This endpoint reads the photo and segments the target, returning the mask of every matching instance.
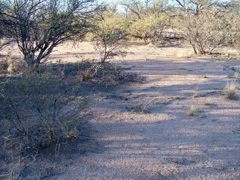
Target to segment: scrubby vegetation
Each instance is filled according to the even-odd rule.
[[[146,44],[151,43],[153,44],[162,40],[163,38],[163,31],[167,29],[169,26],[169,18],[168,13],[169,7],[167,1],[147,1],[143,2],[138,0],[134,1],[123,1],[122,4],[127,10],[127,14],[130,24],[128,31],[129,36],[142,39]]]
[[[52,64],[39,67],[38,72],[30,72],[26,70],[20,73],[9,76],[3,76],[1,79],[1,95],[0,99],[1,105],[0,109],[1,113],[1,132],[4,134],[5,142],[13,142],[13,139],[24,149],[40,148],[44,148],[51,144],[55,143],[67,138],[77,137],[78,132],[76,127],[77,121],[82,121],[78,119],[80,111],[86,107],[87,102],[83,95],[85,88],[82,86],[102,87],[104,88],[122,83],[125,81],[133,81],[136,77],[122,72],[120,68],[114,66],[108,63],[103,64],[96,72],[95,67],[99,65],[98,63],[82,62],[83,63],[63,64]]]
[[[96,15],[96,17],[97,21],[93,22],[94,26],[91,30],[90,34],[92,34],[92,40],[94,43],[96,51],[98,51],[100,55],[100,60],[102,63],[117,56],[121,56],[124,57],[126,53],[127,52],[123,49],[127,46],[124,43],[125,39],[126,41],[128,24],[126,17],[125,16],[116,14],[117,10],[116,7],[112,7],[114,8],[109,8],[104,11],[100,12]]]
[[[179,6],[180,4],[181,9],[177,26],[182,33],[185,39],[191,44],[193,49],[196,54],[205,54],[210,53],[217,47],[222,45],[226,45],[230,40],[230,34],[229,32],[231,28],[230,20],[227,14],[227,10],[221,6],[221,5],[214,1],[190,1],[184,4],[178,1]]]
[[[17,44],[23,58],[13,58],[14,51],[0,58],[0,143],[4,145],[0,149],[4,153],[10,149],[15,152],[23,153],[42,150],[60,142],[67,142],[71,139],[76,139],[81,135],[80,131],[82,120],[80,115],[88,105],[88,101],[85,96],[91,90],[100,90],[127,82],[139,81],[137,75],[125,73],[121,68],[113,65],[109,61],[116,57],[125,57],[128,41],[140,39],[146,44],[153,44],[164,43],[173,39],[177,41],[182,38],[191,45],[195,54],[212,54],[216,48],[227,46],[240,50],[240,2],[235,0],[220,2],[212,0],[176,0],[173,4],[163,0],[136,0],[132,1],[124,0],[113,6],[96,4],[94,0],[70,0],[66,1],[56,0],[2,0],[0,4],[0,50],[11,44]],[[96,61],[78,59],[78,63],[66,64],[58,63],[52,64],[48,59],[54,48],[67,40],[79,41],[84,39],[91,41],[101,58]],[[235,99],[238,91],[239,75],[237,71],[232,78],[236,79],[225,87],[228,99]],[[192,107],[186,114],[193,117],[197,111]],[[142,106],[141,112],[146,113],[146,107]],[[195,94],[192,98],[197,98],[199,94]],[[121,6],[120,11],[117,6]]]
[[[239,89],[236,79],[235,81],[231,81],[229,84],[228,82],[225,88],[225,89],[227,93],[227,98],[231,100],[234,100],[236,98],[236,94],[238,90],[238,87]]]
[[[94,12],[97,7],[94,5],[92,0],[75,0],[71,1],[49,0],[45,1],[37,0],[19,0],[15,1],[1,1],[1,18],[0,16],[2,31],[6,37],[13,38],[17,42],[18,46],[24,57],[24,61],[33,69],[48,57],[54,48],[61,43],[77,35],[82,38],[87,32],[87,29],[90,25],[86,22],[91,16],[92,12]]]
[[[88,99],[85,97],[90,93],[96,91],[103,91],[109,88],[115,87],[120,84],[128,82],[140,81],[136,75],[123,72],[121,68],[115,66],[110,63],[96,63],[86,60],[79,63],[59,64],[48,64],[40,66],[35,72],[29,71],[29,68],[26,67],[16,72],[8,72],[9,66],[8,62],[2,67],[0,83],[0,113],[0,143],[2,144],[0,157],[2,156],[6,157],[9,151],[13,152],[14,156],[29,153],[38,152],[49,147],[64,143],[71,142],[83,135],[81,132],[84,119],[81,118],[84,114],[88,107]]]

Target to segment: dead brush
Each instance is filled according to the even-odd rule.
[[[191,106],[190,110],[187,112],[187,115],[190,116],[194,116],[196,112],[196,108],[195,110],[194,106]]]
[[[192,105],[189,111],[187,111],[187,115],[190,116],[194,116],[201,117],[201,118],[205,117],[205,114],[203,110],[201,109],[196,108],[193,106]]]
[[[89,69],[91,68],[87,69],[82,72],[80,72],[81,74],[81,80],[84,81],[89,81],[89,80],[94,78],[94,76],[91,72],[91,69]]]
[[[212,106],[213,104],[210,99],[206,99],[205,103],[202,105],[208,106]]]
[[[11,51],[10,53],[9,51],[8,54],[4,59],[4,60],[6,63],[6,68],[9,74],[10,73],[17,73],[24,70],[25,68],[26,70],[26,63],[24,62],[22,57],[12,55]]]
[[[7,71],[8,67],[8,64],[6,58],[2,59],[0,61],[0,71],[2,71],[0,72]]]
[[[5,136],[10,137],[9,146],[10,147],[17,143],[21,144],[23,151],[28,150],[32,150],[38,148],[45,148],[60,141],[64,141],[70,138],[74,138],[78,136],[78,132],[76,130],[74,125],[79,121],[79,112],[86,107],[86,102],[84,98],[75,93],[80,92],[77,82],[70,79],[61,79],[61,77],[50,72],[45,72],[43,73],[24,73],[20,76],[11,77],[5,80],[1,91],[0,102],[1,105],[0,110],[0,120],[6,120],[11,128],[11,132],[6,129]],[[0,126],[2,126],[1,121],[0,122]]]
[[[227,92],[227,98],[231,100],[234,100],[236,98],[236,94],[239,88],[239,87],[236,81],[232,81],[229,83],[228,81],[227,84],[224,90]]]
[[[237,80],[240,78],[239,71],[236,71],[233,77],[236,81]]]

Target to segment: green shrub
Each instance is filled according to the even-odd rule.
[[[130,26],[128,29],[128,34],[132,37],[144,40],[146,44],[150,43],[154,43],[163,39],[162,32],[169,26],[169,22],[168,9],[169,9],[168,2],[164,0],[159,0],[157,1],[153,0],[143,1],[139,0],[129,1],[124,1],[124,0],[120,3],[128,10],[127,16],[130,21]]]
[[[91,32],[93,37],[91,38],[93,39],[96,51],[98,51],[100,56],[100,60],[102,63],[117,56],[122,56],[123,58],[126,54],[126,51],[124,50],[125,46],[123,42],[125,40],[126,40],[127,33],[126,29],[128,28],[128,23],[126,19],[123,15],[117,15],[116,13],[116,9],[108,9],[102,13],[99,18],[100,20],[95,22],[95,25]]]
[[[227,43],[230,37],[229,31],[228,24],[227,20],[224,14],[220,14],[217,10],[209,10],[198,15],[186,14],[185,13],[183,21],[178,21],[180,22],[179,26],[186,40],[192,45],[193,49],[196,54],[206,54],[210,53],[216,48]]]
[[[134,21],[132,23],[130,27],[128,32],[130,36],[131,36],[143,39],[146,44],[150,43],[154,43],[153,44],[158,41],[161,41],[162,37],[163,30],[165,30],[167,26],[168,19],[166,15],[162,13],[162,14],[153,13],[141,19],[137,19]]]
[[[179,12],[177,17],[175,21],[176,25],[181,32],[184,37],[191,45],[196,55],[197,54],[210,54],[215,49],[224,45],[228,44],[231,38],[231,23],[232,19],[231,15],[232,13],[229,8],[223,8],[225,4],[218,3],[215,1],[210,0],[208,1],[203,0],[193,1],[187,1],[187,2],[178,0],[178,4],[180,5],[182,12]]]

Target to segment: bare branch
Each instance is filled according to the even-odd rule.
[[[82,34],[86,33],[86,27],[90,25],[87,22],[88,18],[92,18],[89,15],[93,13],[98,7],[93,5],[94,0],[70,0],[64,2],[60,0],[20,0],[8,1],[6,0],[1,6],[0,18],[0,22],[3,26],[4,32],[7,36],[15,39],[17,43],[20,50],[24,56],[24,60],[26,61],[29,66],[37,66],[40,64],[41,60],[49,56],[53,49],[58,45],[68,39],[78,34]]]

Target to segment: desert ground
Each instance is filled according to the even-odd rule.
[[[135,73],[144,78],[143,82],[124,84],[110,90],[96,92],[88,95],[89,104],[87,109],[88,113],[86,127],[89,134],[87,141],[76,143],[74,150],[54,152],[54,156],[40,155],[29,171],[25,170],[26,175],[25,179],[92,180],[100,179],[135,180],[190,179],[194,180],[203,179],[212,179],[233,180],[240,179],[240,94],[238,90],[235,101],[227,98],[227,93],[224,89],[229,81],[239,81],[239,79],[233,79],[234,75],[240,68],[240,61],[233,61],[215,56],[199,56],[193,55],[191,47],[183,45],[168,47],[145,46],[142,42],[132,42],[127,49],[128,55],[124,58],[118,58],[111,61],[121,67],[127,72]],[[87,42],[82,42],[74,46],[70,43],[66,43],[57,47],[49,58],[49,61],[56,61],[69,62],[98,57],[91,43]],[[221,51],[232,51],[226,48]]]

